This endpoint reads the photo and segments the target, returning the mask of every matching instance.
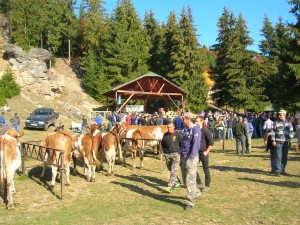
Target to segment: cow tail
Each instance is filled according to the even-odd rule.
[[[145,140],[139,140],[137,142],[139,147],[139,145],[140,141],[142,142],[142,146],[140,146],[141,149],[144,149],[145,145]],[[141,139],[143,138],[142,134],[141,134],[140,130],[137,130]]]
[[[119,160],[122,161],[122,151],[121,146],[120,139],[118,134],[115,134],[117,143],[118,153],[119,156]]]
[[[99,170],[100,166],[100,163],[98,159],[97,158],[96,153],[95,155],[95,151],[96,150],[92,149],[92,158],[96,165]]]

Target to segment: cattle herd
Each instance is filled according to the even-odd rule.
[[[51,165],[52,173],[51,188],[54,188],[58,168],[56,165],[62,162],[62,156],[64,156],[64,166],[66,173],[66,185],[70,185],[70,166],[71,160],[73,160],[74,170],[76,174],[77,159],[81,159],[84,163],[84,172],[87,181],[94,182],[96,167],[103,170],[103,161],[105,157],[108,164],[107,175],[113,174],[115,161],[117,153],[120,161],[123,159],[124,164],[126,159],[126,152],[131,151],[134,169],[136,166],[135,160],[138,151],[140,158],[140,167],[143,168],[143,150],[146,148],[153,148],[158,147],[163,135],[167,130],[166,125],[146,126],[128,125],[124,123],[118,123],[108,132],[102,134],[99,130],[99,126],[95,123],[90,124],[90,132],[83,134],[76,134],[72,137],[67,132],[62,129],[56,129],[54,132],[50,133],[41,141],[41,147],[40,156],[44,161],[43,171],[39,178],[43,178],[48,165]],[[0,136],[0,153],[1,169],[0,190],[2,194],[4,202],[6,202],[7,209],[14,209],[12,194],[15,193],[14,178],[15,171],[21,166],[21,155],[19,145],[18,138],[25,133],[17,133],[14,129],[10,128]],[[63,150],[64,154],[60,154]]]

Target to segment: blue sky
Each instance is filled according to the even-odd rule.
[[[194,24],[197,30],[198,39],[201,45],[205,45],[208,47],[214,44],[218,34],[217,22],[223,11],[225,6],[229,11],[233,12],[236,18],[242,13],[250,32],[250,37],[254,39],[254,45],[248,48],[252,50],[259,51],[258,45],[260,40],[262,40],[261,31],[263,24],[263,18],[267,15],[274,26],[280,16],[284,20],[282,21],[295,23],[295,17],[289,12],[292,6],[288,4],[286,0],[131,0],[135,7],[136,11],[142,20],[144,19],[145,12],[151,9],[154,13],[156,19],[160,22],[166,22],[170,11],[174,11],[179,18],[182,7],[190,6],[192,10],[192,14],[194,19]],[[107,3],[104,6],[109,14],[116,6],[117,0],[103,0]]]

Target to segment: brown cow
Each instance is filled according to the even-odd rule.
[[[110,131],[106,133],[103,133],[102,138],[102,147],[105,154],[108,165],[108,175],[110,175],[114,172],[113,171],[115,160],[117,150],[121,161],[121,147],[120,143],[119,134],[121,128],[119,123],[118,122],[114,128]],[[101,166],[103,169],[103,160],[101,160]]]
[[[135,129],[139,129],[144,130],[146,128],[152,130],[156,128],[156,127],[160,127],[161,129],[161,131],[163,134],[167,132],[168,130],[166,125],[151,125],[147,126],[131,125],[127,124],[124,122],[122,122],[122,128],[127,129],[125,130]]]
[[[63,130],[58,130],[57,132],[51,133],[42,141],[41,145],[48,147],[41,153],[45,155],[44,160],[44,164],[42,173],[39,178],[43,178],[44,176],[45,171],[47,167],[47,164],[51,164],[52,174],[51,188],[54,188],[56,176],[57,176],[57,166],[55,166],[58,162],[58,164],[61,163],[56,161],[59,160],[60,152],[58,151],[54,151],[52,148],[60,150],[64,150],[64,156],[66,174],[66,178],[67,182],[66,185],[70,185],[70,178],[69,180],[70,168],[71,155],[72,147],[72,137],[67,133]]]
[[[99,167],[99,161],[97,158],[98,152],[101,144],[102,138],[101,132],[98,130],[99,126],[95,123],[93,123],[90,127],[91,133],[82,134],[82,135],[78,134],[74,135],[72,143],[73,153],[74,171],[76,171],[76,159],[79,158],[83,158],[84,162],[84,172],[86,176],[87,181],[95,182],[95,174],[96,166]],[[86,172],[86,168],[87,166],[87,170]]]
[[[159,144],[157,143],[162,140],[163,134],[161,127],[162,126],[137,126],[136,125],[137,129],[130,129],[125,132],[121,133],[121,138],[125,136],[126,140],[126,147],[130,148],[132,154],[133,164],[133,168],[137,167],[136,166],[135,162],[136,156],[136,152],[138,151],[139,152],[140,160],[140,168],[143,168],[143,154],[142,149],[145,149],[145,147],[149,147],[150,148],[155,147]],[[125,161],[125,156],[123,156],[124,158],[124,163]],[[145,140],[140,140],[142,139],[147,139]],[[151,139],[155,139],[156,140],[151,140]]]
[[[5,194],[3,189],[3,185],[8,185],[6,186],[7,192],[7,209],[12,210],[10,209],[14,209],[13,199],[12,196],[14,192],[15,194],[14,178],[14,174],[16,170],[20,167],[21,163],[21,157],[20,150],[19,150],[17,137],[23,136],[25,134],[22,132],[18,134],[14,129],[10,128],[2,134],[0,137],[0,151],[1,171],[0,178],[1,176],[0,183],[1,191],[3,195]]]

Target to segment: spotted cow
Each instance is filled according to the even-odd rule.
[[[98,153],[102,140],[102,136],[100,131],[98,130],[99,126],[95,123],[93,123],[90,127],[91,133],[81,134],[77,134],[73,136],[72,144],[73,152],[73,157],[72,155],[74,166],[74,171],[76,171],[76,162],[77,158],[82,158],[84,161],[84,172],[86,176],[87,181],[95,182],[95,174],[96,166],[100,167],[99,166],[99,161],[97,158]],[[87,170],[86,172],[86,168],[87,166]]]
[[[0,165],[1,169],[0,178],[1,191],[4,197],[5,188],[7,191],[7,209],[14,209],[13,199],[12,195],[15,193],[14,178],[15,171],[20,167],[21,163],[21,156],[18,142],[17,138],[24,135],[24,132],[17,133],[14,129],[10,128],[0,136],[0,161],[1,161]],[[5,200],[3,196],[4,202]]]
[[[41,156],[44,160],[44,164],[42,173],[39,178],[43,178],[48,164],[51,164],[52,174],[51,188],[54,188],[56,176],[57,176],[57,167],[56,165],[61,163],[60,158],[60,151],[56,151],[52,149],[64,150],[64,158],[66,174],[66,186],[70,185],[70,178],[69,180],[70,168],[71,155],[72,147],[72,138],[66,131],[62,130],[59,130],[56,132],[48,134],[46,138],[42,141],[41,145],[49,148],[43,148],[41,152]]]

